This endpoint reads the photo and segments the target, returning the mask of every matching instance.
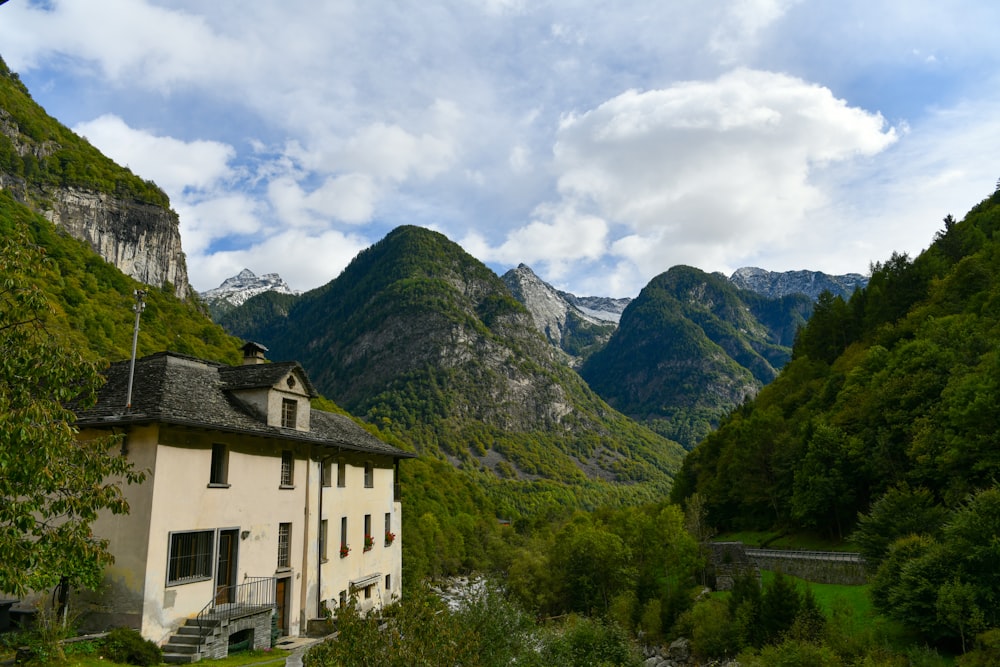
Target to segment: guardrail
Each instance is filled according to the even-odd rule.
[[[843,562],[864,564],[865,560],[860,553],[852,552],[818,551],[790,549],[764,549],[746,548],[745,553],[752,558],[781,558],[805,560],[816,560],[834,562]]]

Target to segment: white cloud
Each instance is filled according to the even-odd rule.
[[[472,254],[483,260],[507,264],[528,263],[539,267],[549,279],[556,280],[563,276],[570,263],[579,260],[597,260],[607,251],[608,224],[599,217],[582,213],[569,202],[562,202],[558,204],[544,204],[535,211],[535,219],[528,224],[511,232],[499,247],[491,248],[481,235],[471,233],[461,243]]]
[[[93,120],[77,124],[73,129],[78,134],[85,137],[105,154],[120,164],[130,167],[133,172],[146,179],[153,180],[172,197],[178,197],[187,188],[202,190],[210,189],[233,175],[229,163],[235,156],[235,150],[230,146],[216,141],[200,140],[186,142],[170,137],[156,135],[148,131],[131,128],[118,116],[107,114]]]
[[[99,3],[82,3],[71,0],[52,0],[45,3],[14,3],[4,8],[5,20],[15,33],[34,37],[19,41],[23,47],[13,64],[15,68],[30,68],[59,53],[70,53],[97,67],[104,77],[117,84],[136,85],[168,91],[177,83],[212,72],[230,72],[250,66],[250,52],[238,41],[226,38],[211,29],[203,17],[134,0],[103,0]]]
[[[376,185],[370,177],[364,174],[353,173],[329,178],[319,187],[308,193],[303,187],[290,176],[283,176],[270,181],[268,188],[269,199],[281,222],[294,227],[325,227],[332,221],[354,224],[365,223],[371,220],[379,193]]]
[[[592,214],[622,225],[630,231],[614,246],[615,252],[636,262],[648,277],[674,263],[717,265],[745,252],[746,247],[778,242],[806,223],[806,214],[825,203],[825,193],[814,183],[814,174],[827,164],[875,154],[892,144],[897,135],[880,116],[849,107],[826,89],[789,76],[740,68],[712,81],[684,82],[662,90],[623,93],[591,111],[563,119],[554,151],[562,198],[590,204]]]
[[[717,54],[724,65],[732,65],[742,60],[746,52],[756,47],[759,34],[784,15],[787,10],[800,0],[733,0],[721,10],[717,24],[708,41],[708,49]]]
[[[1000,9],[977,0],[914,9],[903,0],[808,3],[791,0],[625,0],[600,5],[584,0],[393,3],[116,0],[93,2],[20,0],[0,7],[2,55],[47,109],[135,172],[164,186],[179,213],[192,275],[250,242],[261,248],[286,232],[299,240],[358,233],[370,244],[398,224],[436,225],[480,248],[480,259],[513,263],[524,261],[571,291],[606,285],[631,293],[675,262],[721,270],[754,261],[767,268],[861,268],[890,249],[926,244],[930,236],[911,220],[955,213],[993,188],[997,107],[962,106],[993,93],[1000,54],[989,34]],[[962,116],[948,126],[948,108]]]
[[[173,204],[180,220],[180,228],[184,250],[190,258],[203,254],[216,240],[234,237],[249,238],[261,233],[264,228],[262,218],[266,212],[261,210],[259,202],[248,196],[235,193],[223,194],[198,201],[182,198]]]
[[[326,283],[335,278],[358,252],[370,245],[370,241],[361,237],[332,230],[314,234],[301,229],[289,229],[243,249],[214,252],[209,255],[195,255],[191,257],[191,283],[201,292],[218,285],[244,268],[249,268],[259,274],[275,272],[280,274],[293,289],[305,290]]]

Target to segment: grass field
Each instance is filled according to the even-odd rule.
[[[787,575],[783,575],[788,579],[794,581],[800,590],[810,589],[820,607],[828,617],[832,616],[835,610],[839,607],[849,609],[856,620],[863,623],[870,621],[876,615],[871,603],[868,585],[844,585],[815,583]],[[763,585],[767,584],[775,577],[775,573],[770,571],[762,571]]]
[[[272,651],[253,651],[243,652],[233,656],[218,660],[203,660],[196,664],[214,667],[249,667],[253,666],[268,667],[277,667],[284,664],[288,654],[280,649]],[[102,657],[99,650],[87,653],[72,653],[66,656],[66,662],[58,663],[64,667],[129,667],[123,663],[112,662]],[[14,658],[13,653],[5,656],[0,650],[0,660]],[[89,651],[87,647],[79,647],[78,650]]]

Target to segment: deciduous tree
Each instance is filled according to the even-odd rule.
[[[128,509],[121,485],[141,481],[143,476],[115,451],[110,439],[78,440],[73,412],[66,406],[91,399],[102,381],[98,368],[64,345],[44,325],[49,306],[41,290],[31,280],[44,260],[44,251],[30,243],[24,233],[15,233],[0,241],[0,590],[18,595],[55,586],[63,577],[68,584],[98,585],[104,566],[112,560],[107,541],[95,537],[89,528],[99,512],[126,513]]]

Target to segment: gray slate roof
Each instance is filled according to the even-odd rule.
[[[267,425],[254,410],[234,395],[235,390],[273,386],[293,370],[301,377],[310,396],[317,395],[298,362],[291,362],[238,366],[229,366],[171,352],[162,352],[136,360],[133,382],[131,410],[126,411],[128,381],[130,361],[113,363],[105,373],[107,381],[99,393],[97,404],[88,409],[77,410],[77,426],[107,428],[132,424],[164,423],[312,443],[319,446],[386,455],[398,458],[411,458],[417,456],[388,444],[368,432],[348,417],[312,409],[309,432]]]

